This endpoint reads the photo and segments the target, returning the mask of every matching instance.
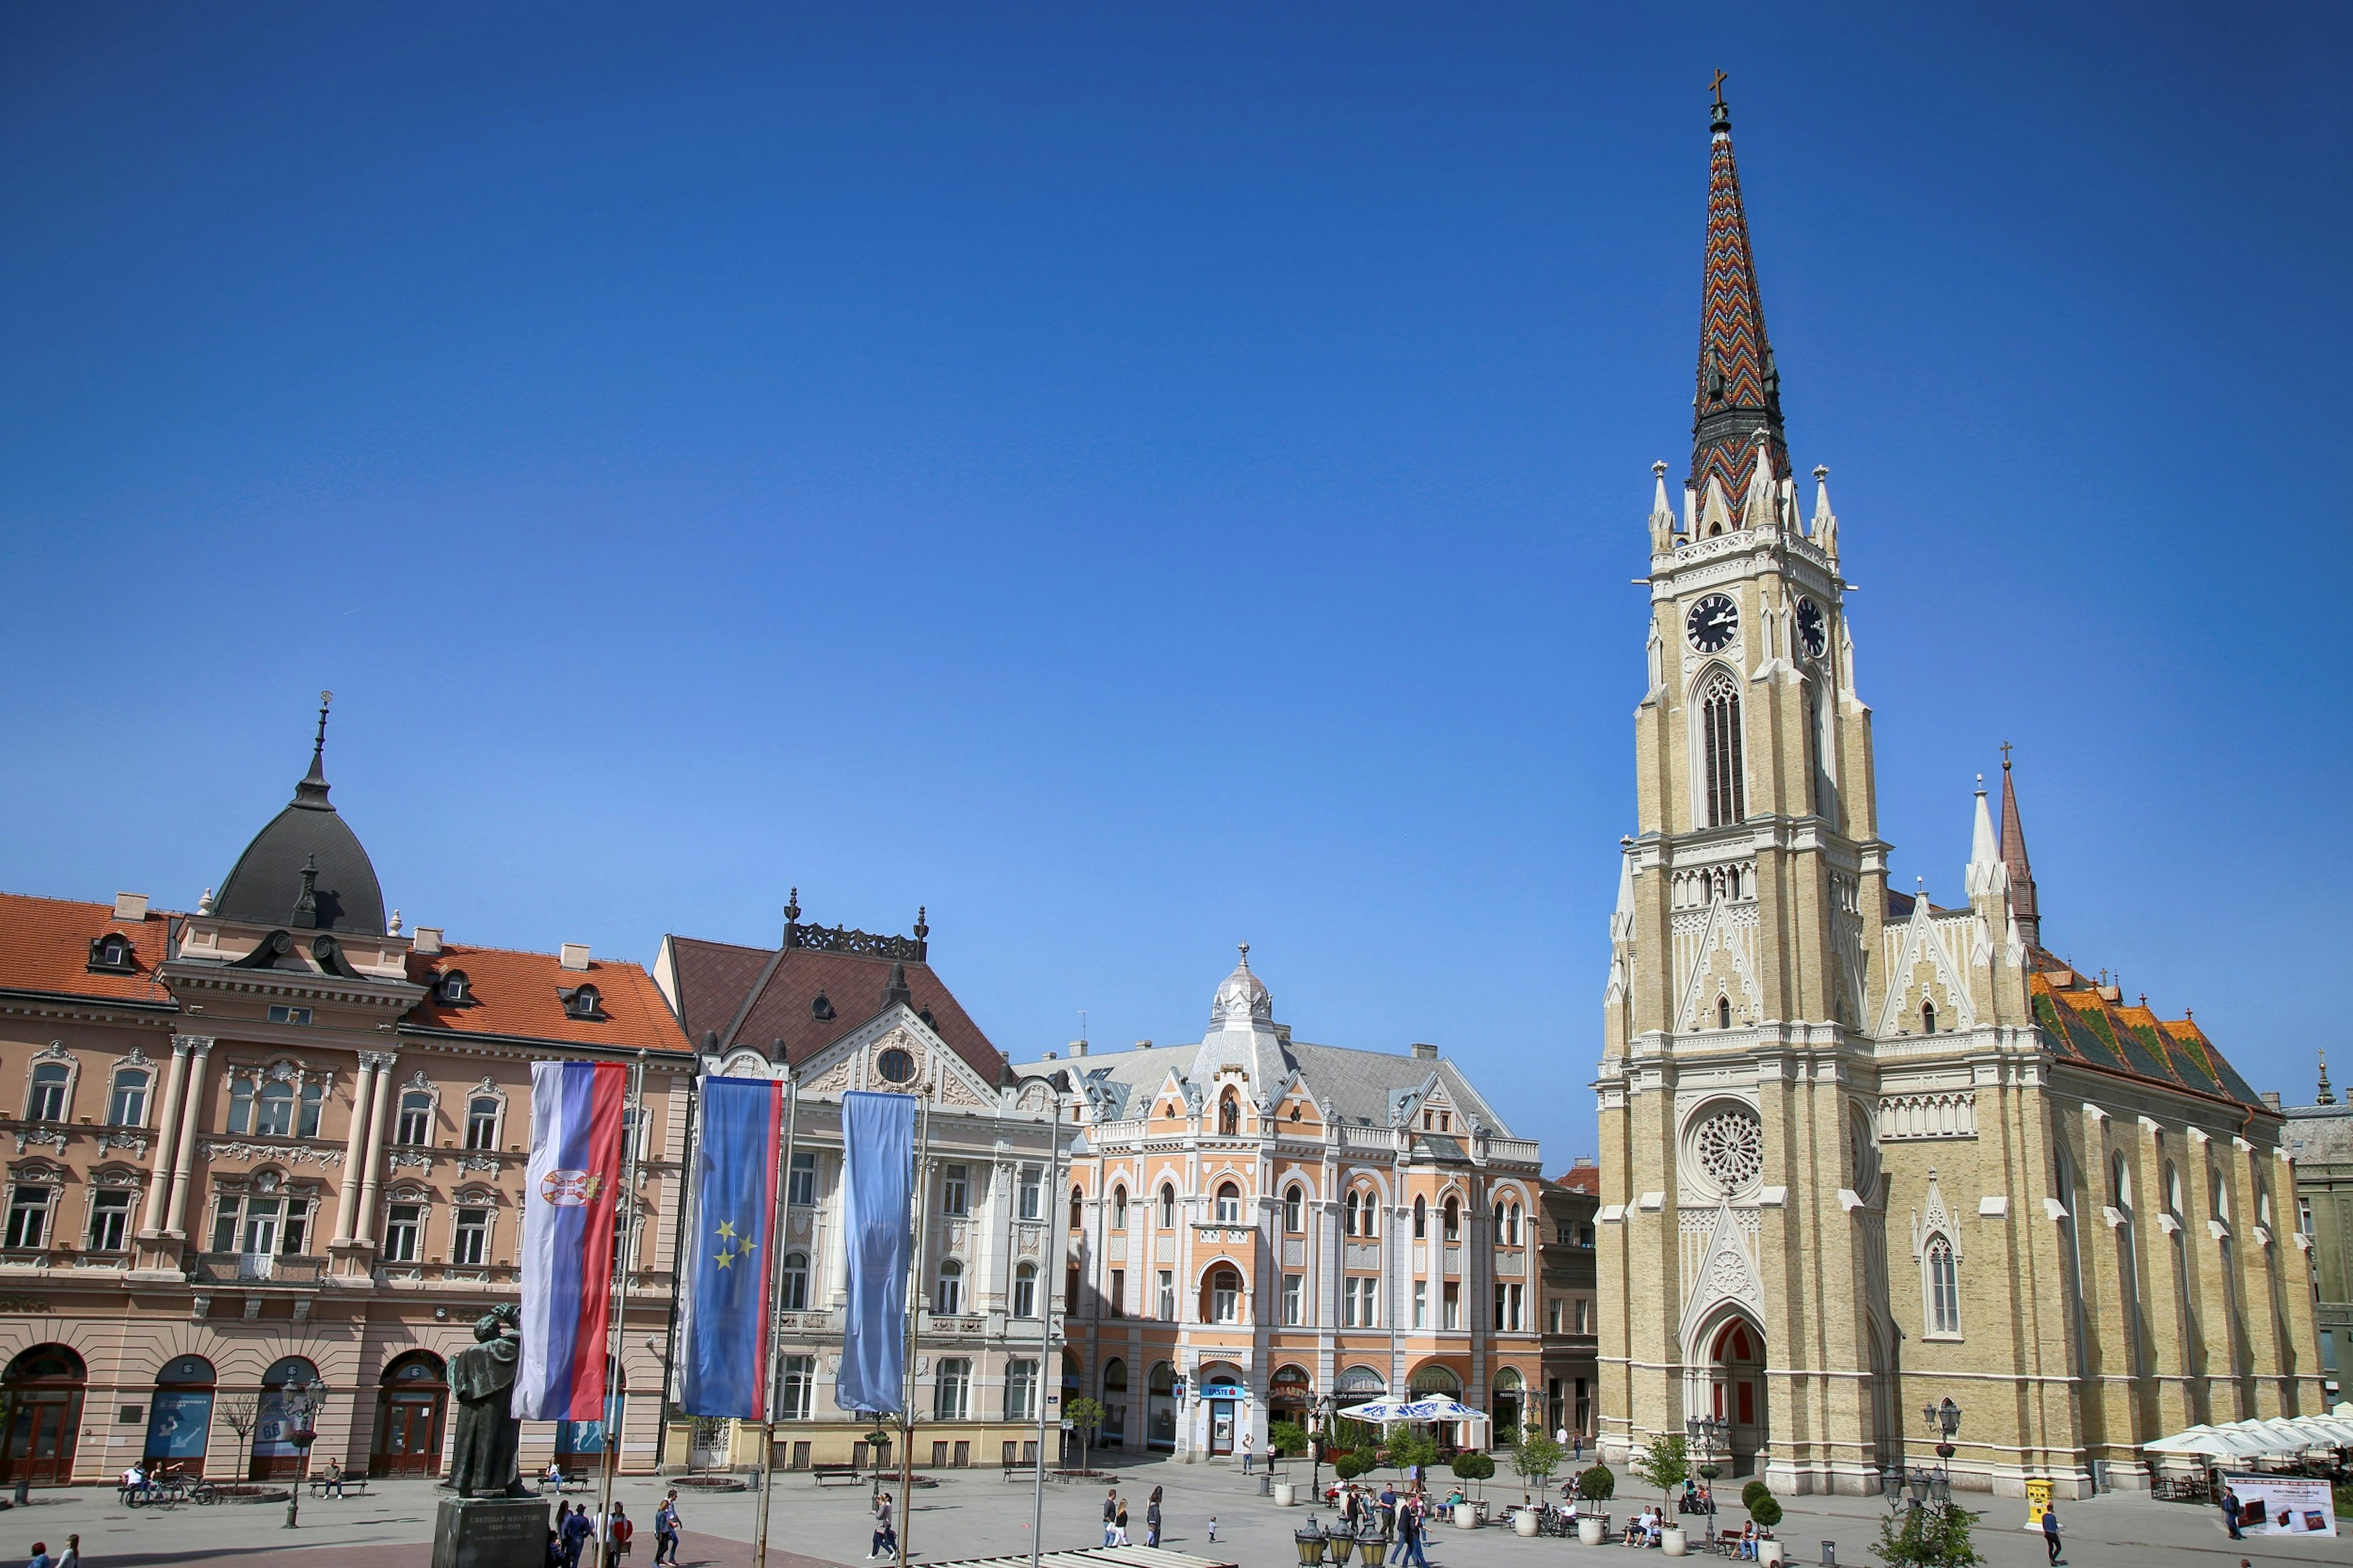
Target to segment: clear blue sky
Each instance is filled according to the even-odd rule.
[[[2051,946],[2208,1026],[2256,1083],[2308,1098],[2313,1048],[2343,1041],[2348,762],[2347,12],[2341,7],[1738,8],[1257,6],[446,7],[13,7],[0,23],[0,481],[9,765],[0,772],[0,885],[87,899],[130,888],[186,909],[283,800],[303,763],[315,691],[337,691],[331,775],[396,906],[462,940],[651,958],[662,931],[773,942],[790,885],[814,919],[901,930],[928,903],[938,967],[1000,1045],[1022,1057],[1071,1039],[1195,1038],[1241,939],[1300,1038],[1385,1048],[1440,1042],[1560,1164],[1588,1149],[1616,841],[1630,826],[1651,461],[1686,458],[1706,173],[1705,79],[1725,67],[1797,466],[1831,465],[1897,885],[1957,898],[1973,778],[2014,741]]]

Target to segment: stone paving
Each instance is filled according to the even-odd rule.
[[[168,1568],[209,1562],[238,1568],[329,1568],[320,1548],[356,1552],[355,1568],[427,1568],[438,1491],[427,1481],[397,1481],[364,1499],[301,1500],[298,1528],[285,1529],[283,1503],[126,1510],[111,1489],[67,1489],[36,1493],[34,1506],[0,1515],[0,1563],[21,1563],[36,1540],[60,1550],[68,1531],[79,1531],[90,1568]],[[2353,1539],[2228,1541],[2216,1510],[2120,1494],[2062,1506],[2070,1568],[2130,1563],[2342,1563],[2353,1558]],[[1121,1468],[1120,1489],[1130,1500],[1132,1539],[1142,1542],[1145,1500],[1155,1485],[1166,1488],[1166,1547],[1261,1568],[1289,1568],[1297,1562],[1292,1534],[1311,1510],[1278,1508],[1232,1467],[1153,1461]],[[930,1563],[1029,1551],[1033,1489],[988,1469],[941,1473],[939,1487],[920,1489],[907,1527],[911,1558]],[[774,1496],[768,1563],[777,1568],[865,1563],[871,1529],[867,1489],[785,1475]],[[1588,1547],[1555,1538],[1521,1539],[1505,1528],[1433,1531],[1428,1554],[1433,1568],[1599,1568],[1630,1560],[1620,1546]],[[1869,1499],[1795,1498],[1778,1532],[1793,1563],[1820,1563],[1822,1541],[1835,1542],[1838,1563],[1871,1568],[1880,1508]],[[750,1568],[757,1495],[686,1495],[684,1568]],[[2023,1502],[1964,1494],[1964,1503],[1982,1512],[1977,1541],[1994,1568],[2039,1568],[2047,1562],[2040,1538],[2022,1531]],[[1101,1543],[1102,1487],[1049,1484],[1043,1542],[1048,1551]],[[667,1481],[626,1477],[615,1494],[639,1524],[631,1568],[647,1568],[652,1555],[651,1516]],[[1499,1478],[1482,1489],[1496,1502],[1517,1499],[1519,1488]],[[1612,1503],[1620,1517],[1643,1499],[1631,1488]],[[1207,1542],[1207,1520],[1218,1517],[1219,1545]]]

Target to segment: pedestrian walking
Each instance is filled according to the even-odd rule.
[[[897,1546],[892,1520],[892,1494],[886,1492],[880,1495],[874,1510],[875,1527],[868,1556],[870,1560],[889,1553],[895,1553]]]
[[[2062,1563],[2060,1525],[2053,1507],[2046,1506],[2042,1522],[2050,1564],[2056,1565]]]
[[[634,1522],[627,1516],[624,1505],[616,1500],[607,1521],[609,1546],[607,1568],[626,1568],[634,1532]]]
[[[36,1542],[33,1546],[31,1557],[26,1568],[54,1568],[54,1561],[47,1552],[45,1542]]]
[[[656,1511],[655,1523],[657,1547],[653,1563],[677,1565],[680,1542],[681,1520],[677,1509],[677,1490],[671,1488]]]
[[[2242,1506],[2233,1488],[2227,1483],[2221,1501],[2229,1537],[2233,1540],[2243,1540],[2241,1519]]]
[[[1148,1501],[1145,1514],[1146,1547],[1158,1548],[1160,1544],[1162,1523],[1161,1489],[1155,1488]]]
[[[1424,1521],[1419,1509],[1408,1510],[1400,1523],[1400,1534],[1404,1541],[1406,1548],[1404,1562],[1412,1568],[1430,1568],[1423,1552]]]
[[[1128,1531],[1129,1521],[1129,1512],[1126,1501],[1123,1497],[1117,1504],[1113,1545],[1124,1548],[1131,1543]]]
[[[594,1533],[594,1527],[586,1514],[586,1506],[584,1502],[574,1506],[571,1511],[562,1515],[561,1531],[565,1568],[578,1568],[587,1542]],[[559,1510],[565,1506],[559,1502]]]
[[[78,1533],[68,1535],[66,1550],[57,1557],[57,1568],[80,1568],[79,1537]]]
[[[1108,1490],[1103,1510],[1103,1545],[1107,1548],[1116,1544],[1115,1532],[1119,1504],[1115,1487]]]
[[[1218,1539],[1218,1520],[1214,1514],[1208,1517],[1207,1523],[1207,1529],[1208,1540],[1214,1544]]]

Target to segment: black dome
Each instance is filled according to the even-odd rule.
[[[372,863],[356,836],[329,801],[322,760],[325,711],[323,708],[310,773],[296,787],[294,798],[249,842],[222,887],[212,911],[221,918],[255,924],[382,935],[386,932],[383,897]]]

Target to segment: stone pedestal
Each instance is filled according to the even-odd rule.
[[[550,1517],[548,1504],[540,1500],[491,1498],[463,1499],[445,1498],[438,1501],[431,1568],[544,1568]]]

